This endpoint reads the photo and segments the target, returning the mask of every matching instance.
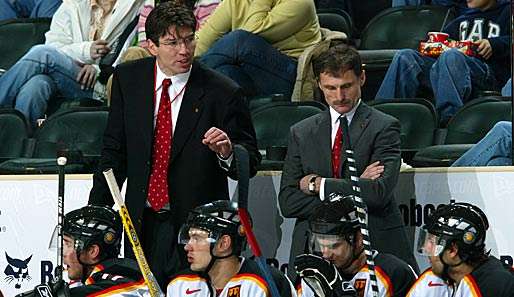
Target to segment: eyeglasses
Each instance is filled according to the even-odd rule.
[[[191,46],[196,40],[194,33],[190,35],[189,35],[184,38],[181,38],[169,40],[170,39],[160,42],[161,45],[168,46],[175,49],[179,49],[182,44],[187,47]]]

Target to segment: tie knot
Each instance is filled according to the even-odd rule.
[[[167,78],[168,79],[164,79],[162,83],[163,88],[166,89],[171,85],[171,79]]]

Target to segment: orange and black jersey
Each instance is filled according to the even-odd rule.
[[[514,297],[514,277],[510,271],[506,269],[503,265],[497,258],[490,256],[487,260],[462,279],[458,285],[453,286],[449,285],[443,280],[434,274],[431,269],[426,270],[420,277],[408,292],[407,297]]]
[[[174,297],[182,296],[201,297],[264,297],[271,296],[268,285],[261,272],[256,262],[250,259],[240,258],[240,268],[237,274],[233,276],[225,286],[225,287],[216,292],[208,280],[199,274],[188,269],[172,277],[167,287],[167,297]],[[279,291],[281,297],[296,297],[296,294],[290,281],[279,271],[271,267],[272,275]]]
[[[136,262],[132,259],[116,258],[104,261],[94,267],[93,271],[83,284],[78,284],[70,285],[70,293],[71,297],[80,297],[85,296],[89,297],[98,296],[149,296],[149,292],[148,288],[145,284],[143,277]]]
[[[379,297],[403,297],[415,281],[417,276],[411,267],[406,263],[393,255],[384,253],[378,253],[374,251],[375,272],[377,279]],[[343,276],[346,281],[350,281],[357,292],[359,297],[365,297],[372,296],[371,286],[368,267],[365,265],[354,276]],[[312,289],[302,280],[298,288],[298,297],[314,297],[316,296]]]

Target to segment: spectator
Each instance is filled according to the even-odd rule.
[[[338,45],[324,52],[313,61],[314,75],[330,109],[297,123],[291,129],[287,154],[284,165],[280,188],[279,199],[281,211],[284,216],[297,219],[293,234],[289,268],[293,267],[292,262],[295,256],[304,252],[307,228],[307,219],[318,205],[332,192],[340,192],[346,195],[353,194],[353,190],[342,147],[342,133],[339,127],[344,124],[343,117],[348,120],[351,139],[363,198],[369,208],[369,225],[371,239],[377,249],[383,252],[392,253],[417,268],[393,194],[398,178],[401,160],[400,155],[400,124],[396,119],[366,105],[361,99],[361,88],[365,81],[365,73],[362,69],[361,60],[357,51],[345,45]],[[293,279],[294,274],[288,274]]]
[[[514,290],[514,277],[495,256],[490,256],[485,247],[486,232],[489,226],[486,215],[477,207],[468,203],[451,203],[451,204],[438,208],[427,220],[418,238],[418,251],[429,258],[431,267],[422,274],[406,296],[409,297],[450,296],[462,297],[469,296],[479,296],[512,297]]]
[[[14,65],[0,77],[0,106],[13,107],[21,111],[29,120],[31,124],[36,125],[36,120],[43,117],[48,104],[52,97],[58,94],[63,96],[70,100],[78,98],[89,98],[100,99],[104,97],[105,87],[97,79],[100,74],[99,65],[103,58],[114,61],[116,57],[114,49],[118,46],[125,48],[129,45],[120,38],[131,22],[137,17],[142,0],[107,1],[100,4],[93,0],[71,0],[63,3],[56,12],[51,24],[50,31],[46,33],[46,45],[36,45]]]
[[[270,95],[276,93],[284,94],[286,98],[291,98],[297,72],[297,59],[305,49],[321,41],[320,29],[313,1],[305,0],[223,0],[198,33],[198,45],[194,56],[201,56],[200,60],[212,68],[228,76],[239,84],[248,96]]]
[[[376,95],[376,99],[409,98],[415,97],[420,87],[429,88],[433,91],[437,110],[443,123],[447,122],[463,104],[476,95],[477,91],[492,88],[498,90],[505,84],[510,73],[510,68],[508,64],[510,52],[510,4],[503,2],[498,4],[496,0],[471,0],[467,2],[469,8],[475,8],[472,12],[462,15],[450,23],[443,31],[449,34],[449,38],[457,40],[472,40],[476,46],[477,57],[470,57],[465,55],[457,49],[451,49],[442,53],[438,59],[423,56],[417,51],[410,49],[400,50],[395,56]]]
[[[328,296],[339,297],[358,296],[369,297],[373,296],[366,256],[369,252],[374,260],[376,277],[378,289],[378,296],[404,296],[417,277],[411,267],[403,261],[392,255],[373,250],[366,250],[364,245],[356,206],[352,196],[345,196],[335,193],[329,196],[330,201],[325,201],[317,207],[309,218],[309,254],[298,255],[295,260],[295,267],[301,278],[301,290],[298,295],[304,297],[319,297]],[[348,283],[354,287],[355,295],[350,295],[343,284]]]
[[[467,0],[392,0],[392,7],[407,6],[417,6],[425,4],[428,4],[442,6],[451,7],[455,8],[457,15],[461,15],[471,10],[467,6]]]
[[[179,234],[179,240],[186,252],[190,268],[175,275],[170,282],[167,288],[167,296],[184,296],[190,292],[197,292],[195,296],[200,297],[218,296],[223,297],[265,297],[270,296],[270,290],[265,278],[258,265],[254,260],[241,257],[240,255],[245,246],[245,237],[240,220],[236,204],[228,201],[217,201],[197,207],[192,211],[182,227]],[[295,296],[293,287],[289,280],[279,271],[274,268],[270,267],[272,275],[281,297],[288,297]]]
[[[0,0],[0,21],[17,18],[34,18],[47,17],[51,18],[62,3],[62,0]]]
[[[214,200],[229,200],[227,177],[238,179],[232,150],[234,144],[241,144],[250,152],[250,173],[255,174],[260,155],[256,146],[255,133],[246,102],[241,90],[235,83],[224,76],[193,61],[196,21],[190,8],[170,2],[164,2],[151,11],[146,21],[146,32],[149,42],[149,49],[153,56],[119,65],[114,72],[111,105],[98,172],[94,176],[89,200],[91,204],[112,205],[113,201],[102,173],[106,168],[113,168],[116,178],[120,185],[127,180],[127,187],[125,200],[149,263],[151,270],[164,290],[170,276],[186,266],[184,251],[177,248],[177,234],[189,211],[195,207]],[[126,249],[125,255],[132,255],[131,249]]]
[[[512,165],[512,122],[500,121],[487,133],[485,137],[476,144],[452,164],[452,167],[475,166],[508,166]]]

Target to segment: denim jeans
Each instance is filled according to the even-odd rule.
[[[205,54],[201,57],[200,61],[212,68],[228,76],[242,87],[247,96],[265,96],[278,93],[284,94],[287,99],[291,97],[296,77],[297,60],[281,53],[263,38],[243,30],[236,30],[227,34],[214,43]]]
[[[502,96],[512,96],[512,78],[510,78],[504,86],[501,91]]]
[[[53,47],[45,45],[36,45],[30,49],[28,53],[0,77],[0,106],[9,107],[13,107],[22,112],[34,126],[37,119],[42,118],[46,110],[49,99],[58,92],[62,96],[72,99],[77,98],[93,98],[93,90],[82,90],[80,84],[75,80],[81,68],[73,59],[59,51]]]
[[[412,49],[404,49],[396,53],[389,67],[382,83],[376,95],[376,99],[409,98],[416,97],[419,87],[429,88],[433,91],[437,110],[443,122],[455,114],[459,108],[471,98],[473,90],[488,89],[495,85],[495,80],[492,72],[486,63],[477,58],[467,56],[455,49],[448,50],[437,59],[424,56]]]
[[[0,0],[0,21],[3,20],[15,18],[27,18],[48,17],[52,17],[55,12],[61,4],[63,0]]]
[[[485,137],[476,144],[452,164],[452,167],[473,166],[499,166],[512,165],[512,122],[500,121],[487,133]]]

